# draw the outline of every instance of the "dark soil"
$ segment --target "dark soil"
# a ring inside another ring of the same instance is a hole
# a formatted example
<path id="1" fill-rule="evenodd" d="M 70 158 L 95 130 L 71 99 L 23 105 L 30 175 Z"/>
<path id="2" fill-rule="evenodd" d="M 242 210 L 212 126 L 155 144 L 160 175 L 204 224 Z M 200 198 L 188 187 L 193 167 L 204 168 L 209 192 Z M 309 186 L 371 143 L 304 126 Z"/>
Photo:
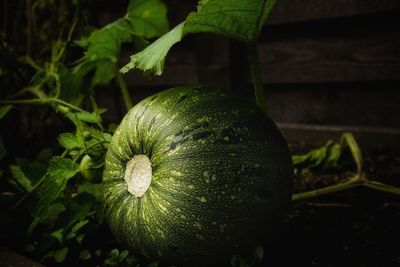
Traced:
<path id="1" fill-rule="evenodd" d="M 400 235 L 400 202 L 398 197 L 391 196 L 365 188 L 357 188 L 350 191 L 324 197 L 314 201 L 293 207 L 282 226 L 283 237 L 275 246 L 271 246 L 265 250 L 265 257 L 262 266 L 321 266 L 341 267 L 346 266 L 357 267 L 400 266 L 400 253 L 398 242 Z"/>
<path id="2" fill-rule="evenodd" d="M 262 266 L 324 266 L 337 267 L 348 266 L 379 267 L 400 266 L 400 251 L 397 240 L 400 236 L 400 197 L 366 188 L 354 188 L 349 190 L 319 197 L 310 201 L 294 205 L 282 225 L 282 238 L 276 243 L 265 250 L 265 257 Z M 400 186 L 400 153 L 388 150 L 377 149 L 374 151 L 364 152 L 365 161 L 364 170 L 368 179 L 382 182 L 394 186 Z M 350 155 L 346 155 L 337 172 L 305 169 L 298 171 L 295 177 L 294 192 L 303 192 L 346 181 L 354 174 L 350 170 L 355 169 Z M 311 150 L 304 143 L 297 143 L 290 147 L 299 154 Z"/>

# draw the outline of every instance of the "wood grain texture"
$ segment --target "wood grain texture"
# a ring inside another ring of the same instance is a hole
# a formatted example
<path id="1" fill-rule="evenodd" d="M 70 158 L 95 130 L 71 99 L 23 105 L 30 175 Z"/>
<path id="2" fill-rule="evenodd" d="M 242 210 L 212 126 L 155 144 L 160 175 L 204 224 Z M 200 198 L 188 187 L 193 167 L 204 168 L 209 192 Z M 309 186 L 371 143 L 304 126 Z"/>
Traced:
<path id="1" fill-rule="evenodd" d="M 261 66 L 263 73 L 264 81 L 268 83 L 293 83 L 316 82 L 336 82 L 390 80 L 399 80 L 400 76 L 400 32 L 390 33 L 379 32 L 364 34 L 344 37 L 332 36 L 299 37 L 289 40 L 282 39 L 263 43 L 259 45 L 259 50 Z"/>
<path id="2" fill-rule="evenodd" d="M 294 6 L 304 3 L 304 10 L 297 7 L 302 13 L 307 13 L 309 8 L 322 16 L 319 20 L 300 21 L 293 23 L 273 24 L 265 27 L 258 42 L 260 59 L 264 82 L 285 84 L 290 83 L 351 82 L 363 81 L 400 81 L 400 31 L 397 26 L 400 22 L 400 1 L 383 0 L 379 1 L 371 1 L 349 0 L 347 6 L 340 0 L 325 1 L 293 0 Z M 224 37 L 208 34 L 198 34 L 185 37 L 183 41 L 172 48 L 171 52 L 167 57 L 164 74 L 150 79 L 144 79 L 139 71 L 130 72 L 125 76 L 130 86 L 162 86 L 169 87 L 174 85 L 199 83 L 212 85 L 220 87 L 230 87 L 237 91 L 235 87 L 240 87 L 248 82 L 245 51 L 229 42 Z M 341 17 L 324 17 L 324 8 Z M 290 18 L 292 5 L 286 11 L 285 16 Z M 121 58 L 128 59 L 129 52 Z M 311 3 L 315 6 L 315 10 L 310 7 Z M 324 7 L 317 8 L 318 4 Z M 283 0 L 279 3 L 288 1 Z"/>
<path id="3" fill-rule="evenodd" d="M 375 81 L 379 80 L 390 81 L 400 80 L 400 31 L 398 32 L 377 32 L 360 34 L 355 32 L 341 36 L 335 35 L 319 35 L 307 36 L 301 35 L 290 38 L 278 38 L 260 43 L 258 47 L 264 82 L 269 83 L 305 83 L 338 82 Z M 245 63 L 231 58 L 233 64 L 238 64 L 235 68 L 229 66 L 229 60 L 225 60 L 223 56 L 219 57 L 211 57 L 207 60 L 203 60 L 208 55 L 215 55 L 217 50 L 223 55 L 227 55 L 229 47 L 220 44 L 220 46 L 207 46 L 203 49 L 182 51 L 175 50 L 168 56 L 163 76 L 151 76 L 145 79 L 140 71 L 132 71 L 125 75 L 129 86 L 170 86 L 182 84 L 204 83 L 222 87 L 230 85 L 227 77 L 231 69 L 236 69 L 230 83 L 237 83 L 235 77 L 241 76 L 240 71 Z"/>
<path id="4" fill-rule="evenodd" d="M 269 25 L 295 22 L 328 18 L 343 17 L 387 11 L 396 10 L 400 9 L 400 0 L 318 0 L 279 0 L 271 13 L 267 23 Z"/>
<path id="5" fill-rule="evenodd" d="M 377 144 L 382 147 L 389 147 L 392 149 L 400 149 L 400 144 L 398 141 L 400 138 L 400 128 L 375 127 L 371 127 L 348 125 L 332 125 L 308 124 L 278 123 L 278 127 L 281 131 L 287 141 L 292 143 L 299 142 L 305 142 L 308 144 L 316 147 L 324 145 L 329 140 L 339 140 L 341 136 L 344 132 L 351 132 L 355 137 L 358 143 L 362 148 L 364 152 L 372 152 L 377 149 Z"/>
<path id="6" fill-rule="evenodd" d="M 400 119 L 398 115 L 400 111 L 400 99 L 399 82 L 366 82 L 364 83 L 336 83 L 306 84 L 302 85 L 298 84 L 287 85 L 279 84 L 271 84 L 266 86 L 267 102 L 269 115 L 276 121 L 281 122 L 311 124 L 333 124 L 384 127 L 393 127 L 400 128 Z"/>
<path id="7" fill-rule="evenodd" d="M 0 247 L 0 266 L 9 267 L 44 267 L 44 265 L 43 265 L 14 252 L 6 249 L 2 247 Z"/>

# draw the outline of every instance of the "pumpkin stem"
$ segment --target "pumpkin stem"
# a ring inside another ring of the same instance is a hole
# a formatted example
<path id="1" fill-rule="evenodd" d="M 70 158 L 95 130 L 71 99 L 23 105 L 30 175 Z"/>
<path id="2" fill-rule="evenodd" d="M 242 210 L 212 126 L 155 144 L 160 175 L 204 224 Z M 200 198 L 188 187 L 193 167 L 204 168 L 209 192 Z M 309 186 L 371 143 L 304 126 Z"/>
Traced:
<path id="1" fill-rule="evenodd" d="M 254 91 L 257 106 L 258 105 L 267 115 L 267 109 L 266 98 L 264 88 L 263 80 L 261 71 L 260 66 L 258 54 L 257 47 L 255 43 L 251 43 L 247 47 L 248 58 L 250 66 L 250 70 Z"/>
<path id="2" fill-rule="evenodd" d="M 146 155 L 136 155 L 127 163 L 124 178 L 128 186 L 128 190 L 132 195 L 136 197 L 140 197 L 144 195 L 144 194 L 148 189 L 151 183 L 152 177 L 152 172 L 151 163 L 149 159 Z"/>

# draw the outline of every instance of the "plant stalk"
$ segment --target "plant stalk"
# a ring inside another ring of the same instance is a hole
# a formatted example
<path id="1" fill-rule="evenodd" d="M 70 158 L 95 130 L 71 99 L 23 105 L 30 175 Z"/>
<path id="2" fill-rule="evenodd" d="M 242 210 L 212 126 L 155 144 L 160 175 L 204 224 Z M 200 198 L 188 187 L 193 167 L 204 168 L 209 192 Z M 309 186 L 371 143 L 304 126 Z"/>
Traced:
<path id="1" fill-rule="evenodd" d="M 247 45 L 247 50 L 249 63 L 252 82 L 254 89 L 256 103 L 266 114 L 267 112 L 267 107 L 265 94 L 262 76 L 260 68 L 260 66 L 257 48 L 256 43 L 252 43 Z"/>
<path id="2" fill-rule="evenodd" d="M 292 201 L 295 202 L 302 201 L 314 198 L 320 196 L 342 191 L 356 187 L 361 186 L 371 188 L 383 192 L 398 195 L 400 196 L 400 188 L 388 185 L 380 182 L 368 180 L 365 176 L 361 175 L 356 175 L 351 178 L 346 182 L 337 184 L 323 188 L 313 190 L 305 192 L 294 194 L 292 196 Z"/>
<path id="3" fill-rule="evenodd" d="M 63 105 L 72 109 L 76 111 L 83 112 L 84 112 L 84 110 L 67 102 L 57 98 L 45 98 L 43 99 L 36 99 L 16 100 L 4 100 L 0 101 L 0 105 L 15 105 L 38 104 L 57 103 Z"/>
<path id="4" fill-rule="evenodd" d="M 393 194 L 399 195 L 400 197 L 400 188 L 393 186 L 388 185 L 377 181 L 368 181 L 364 184 L 362 184 L 366 187 L 371 188 L 379 191 L 388 193 Z"/>
<path id="5" fill-rule="evenodd" d="M 133 103 L 126 83 L 121 73 L 117 72 L 117 79 L 121 92 L 124 102 L 126 110 L 128 111 L 133 107 Z"/>
<path id="6" fill-rule="evenodd" d="M 11 209 L 12 210 L 14 210 L 19 207 L 24 200 L 29 196 L 42 184 L 46 177 L 46 174 L 45 173 L 39 180 L 32 188 L 30 192 L 28 192 L 21 197 Z"/>
<path id="7" fill-rule="evenodd" d="M 348 181 L 346 182 L 333 185 L 322 188 L 304 192 L 295 194 L 292 195 L 292 201 L 294 202 L 301 201 L 313 198 L 320 196 L 329 194 L 334 193 L 339 191 L 343 191 L 357 186 L 360 184 L 358 176 L 355 176 Z"/>

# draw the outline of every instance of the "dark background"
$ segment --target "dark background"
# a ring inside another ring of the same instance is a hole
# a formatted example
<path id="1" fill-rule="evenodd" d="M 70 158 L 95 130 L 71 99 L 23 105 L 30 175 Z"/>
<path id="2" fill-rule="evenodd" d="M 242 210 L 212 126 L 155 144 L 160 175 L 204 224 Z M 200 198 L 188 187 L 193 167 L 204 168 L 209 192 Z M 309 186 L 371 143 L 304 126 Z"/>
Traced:
<path id="1" fill-rule="evenodd" d="M 273 10 L 260 38 L 258 46 L 261 65 L 267 96 L 270 116 L 279 123 L 285 123 L 383 127 L 400 128 L 399 110 L 400 96 L 400 10 L 400 0 L 280 0 Z M 164 74 L 160 77 L 145 79 L 139 71 L 130 72 L 125 75 L 135 102 L 159 90 L 181 84 L 208 84 L 224 88 L 231 88 L 242 95 L 249 95 L 251 89 L 246 71 L 245 53 L 240 44 L 226 38 L 209 34 L 200 34 L 186 36 L 182 42 L 173 47 L 167 59 Z M 172 27 L 184 19 L 189 12 L 195 10 L 196 1 L 167 0 L 168 12 Z M 104 24 L 123 14 L 125 6 L 110 8 L 109 4 L 104 3 L 98 10 L 99 23 Z M 104 90 L 100 100 L 107 106 L 112 105 L 108 90 Z M 124 50 L 121 65 L 129 60 L 132 51 Z M 110 112 L 109 116 L 123 112 L 122 107 L 120 111 Z"/>

